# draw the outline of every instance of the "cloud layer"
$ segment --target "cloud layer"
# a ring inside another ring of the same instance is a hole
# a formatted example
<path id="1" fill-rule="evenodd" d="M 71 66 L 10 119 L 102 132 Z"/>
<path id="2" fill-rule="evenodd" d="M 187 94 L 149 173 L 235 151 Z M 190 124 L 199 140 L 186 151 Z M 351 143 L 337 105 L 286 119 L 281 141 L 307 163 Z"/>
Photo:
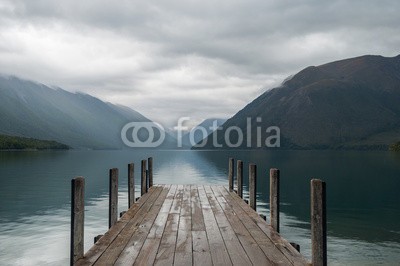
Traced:
<path id="1" fill-rule="evenodd" d="M 316 65 L 339 59 L 367 54 L 379 54 L 390 57 L 399 54 L 400 40 L 400 2 L 396 0 L 370 1 L 365 0 L 347 1 L 328 1 L 244 0 L 200 1 L 186 0 L 156 1 L 116 1 L 95 0 L 91 1 L 65 0 L 54 1 L 46 0 L 0 0 L 0 72 L 34 80 L 50 85 L 56 85 L 71 91 L 82 91 L 97 96 L 103 100 L 126 105 L 167 126 L 173 126 L 179 116 L 191 116 L 194 122 L 210 117 L 230 117 L 266 89 L 276 86 L 286 77 L 310 65 Z"/>

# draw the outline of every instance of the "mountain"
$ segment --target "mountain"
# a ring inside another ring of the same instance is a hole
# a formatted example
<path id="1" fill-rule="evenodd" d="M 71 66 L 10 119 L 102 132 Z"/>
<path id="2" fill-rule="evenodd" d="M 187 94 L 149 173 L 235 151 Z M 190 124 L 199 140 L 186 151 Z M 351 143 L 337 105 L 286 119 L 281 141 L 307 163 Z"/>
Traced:
<path id="1" fill-rule="evenodd" d="M 139 113 L 129 108 L 104 102 L 87 94 L 68 92 L 59 88 L 51 88 L 45 85 L 9 76 L 0 76 L 0 134 L 54 141 L 64 143 L 74 148 L 107 149 L 118 149 L 126 147 L 121 140 L 121 129 L 129 122 L 152 122 Z M 167 136 L 167 145 L 171 140 Z"/>
<path id="2" fill-rule="evenodd" d="M 387 57 L 367 55 L 355 58 L 347 59 L 318 66 L 309 66 L 287 80 L 280 86 L 264 93 L 249 104 L 226 122 L 223 129 L 210 135 L 204 148 L 214 148 L 212 139 L 216 137 L 217 143 L 222 144 L 222 148 L 228 148 L 224 136 L 227 131 L 231 137 L 228 141 L 235 144 L 239 142 L 238 148 L 265 148 L 265 139 L 268 143 L 275 144 L 279 140 L 281 148 L 310 149 L 387 149 L 389 145 L 400 140 L 400 55 L 395 57 Z M 280 139 L 275 129 L 268 133 L 265 131 L 272 126 L 280 127 Z M 238 127 L 243 135 L 241 139 L 237 131 Z M 249 117 L 252 121 L 247 127 Z M 273 141 L 267 140 L 271 136 Z"/>
<path id="3" fill-rule="evenodd" d="M 213 132 L 213 126 L 219 127 L 223 125 L 226 121 L 228 119 L 216 118 L 208 118 L 210 119 L 206 119 L 198 125 L 194 127 L 188 132 L 182 135 L 182 143 L 184 147 L 191 147 L 200 142 L 205 138 L 211 133 Z"/>

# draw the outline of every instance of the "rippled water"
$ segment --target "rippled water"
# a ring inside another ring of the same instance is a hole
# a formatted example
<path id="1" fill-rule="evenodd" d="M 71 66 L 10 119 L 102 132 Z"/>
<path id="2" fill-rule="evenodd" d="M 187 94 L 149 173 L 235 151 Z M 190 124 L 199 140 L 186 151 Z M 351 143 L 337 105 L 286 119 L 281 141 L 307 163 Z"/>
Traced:
<path id="1" fill-rule="evenodd" d="M 93 243 L 93 237 L 106 231 L 108 226 L 108 168 L 118 167 L 120 171 L 119 211 L 127 210 L 127 163 L 135 162 L 135 182 L 139 185 L 139 172 L 140 160 L 150 156 L 154 158 L 154 183 L 189 184 L 227 184 L 226 174 L 229 156 L 245 161 L 258 163 L 258 211 L 268 215 L 268 207 L 267 203 L 269 187 L 268 170 L 271 166 L 281 168 L 281 233 L 287 240 L 301 244 L 301 251 L 306 257 L 310 258 L 310 211 L 309 182 L 312 177 L 317 177 L 327 181 L 328 235 L 328 260 L 331 265 L 400 265 L 400 156 L 389 152 L 290 151 L 246 151 L 234 152 L 220 151 L 216 152 L 198 151 L 69 151 L 65 152 L 0 152 L 0 265 L 69 265 L 70 193 L 70 181 L 72 177 L 80 175 L 86 177 L 85 250 L 89 249 Z"/>

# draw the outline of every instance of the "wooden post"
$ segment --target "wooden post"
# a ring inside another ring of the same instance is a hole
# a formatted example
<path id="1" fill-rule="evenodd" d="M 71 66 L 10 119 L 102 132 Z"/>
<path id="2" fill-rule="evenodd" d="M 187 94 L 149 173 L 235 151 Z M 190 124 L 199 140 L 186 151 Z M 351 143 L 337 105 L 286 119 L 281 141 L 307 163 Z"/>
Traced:
<path id="1" fill-rule="evenodd" d="M 234 160 L 233 158 L 229 158 L 229 163 L 228 176 L 229 186 L 229 190 L 230 192 L 233 191 L 234 181 L 233 183 L 234 167 Z"/>
<path id="2" fill-rule="evenodd" d="M 239 160 L 237 162 L 237 193 L 242 199 L 243 197 L 243 161 Z"/>
<path id="3" fill-rule="evenodd" d="M 85 181 L 83 177 L 77 177 L 71 180 L 72 187 L 71 192 L 71 226 L 70 261 L 70 265 L 74 265 L 77 260 L 83 258 L 84 254 L 84 199 Z"/>
<path id="4" fill-rule="evenodd" d="M 128 208 L 131 208 L 133 205 L 135 201 L 135 194 L 134 175 L 134 163 L 130 163 L 129 165 L 128 163 Z"/>
<path id="5" fill-rule="evenodd" d="M 279 193 L 280 187 L 280 171 L 277 169 L 273 168 L 271 169 L 270 170 L 270 218 L 271 226 L 275 231 L 279 233 L 280 231 L 280 216 L 279 218 L 280 210 L 280 191 Z"/>
<path id="6" fill-rule="evenodd" d="M 150 157 L 148 159 L 148 169 L 149 183 L 149 187 L 152 187 L 153 185 L 153 159 L 154 158 Z"/>
<path id="7" fill-rule="evenodd" d="M 327 266 L 327 234 L 326 213 L 326 183 L 318 179 L 312 179 L 311 182 L 311 229 L 312 251 L 312 264 L 316 266 Z"/>
<path id="8" fill-rule="evenodd" d="M 149 185 L 149 171 L 147 170 L 145 170 L 146 176 L 146 193 L 147 193 L 150 186 Z"/>
<path id="9" fill-rule="evenodd" d="M 250 207 L 256 210 L 256 197 L 257 185 L 256 187 L 257 181 L 257 166 L 254 164 L 250 164 L 249 167 L 249 197 Z"/>
<path id="10" fill-rule="evenodd" d="M 145 195 L 143 194 L 147 193 L 147 186 L 146 169 L 146 160 L 142 160 L 141 163 L 141 195 Z"/>
<path id="11" fill-rule="evenodd" d="M 112 168 L 114 169 L 110 169 L 109 174 L 109 228 L 110 228 L 117 222 L 118 218 L 118 169 L 116 168 Z"/>

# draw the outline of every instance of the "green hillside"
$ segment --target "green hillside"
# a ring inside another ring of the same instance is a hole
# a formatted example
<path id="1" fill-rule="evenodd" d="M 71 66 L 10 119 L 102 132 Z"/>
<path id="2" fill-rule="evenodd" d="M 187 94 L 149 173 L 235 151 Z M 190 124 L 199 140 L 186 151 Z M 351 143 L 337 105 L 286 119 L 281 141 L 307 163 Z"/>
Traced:
<path id="1" fill-rule="evenodd" d="M 0 150 L 22 150 L 26 149 L 41 150 L 68 150 L 69 146 L 59 143 L 55 141 L 39 140 L 38 139 L 18 137 L 12 136 L 0 135 Z"/>

